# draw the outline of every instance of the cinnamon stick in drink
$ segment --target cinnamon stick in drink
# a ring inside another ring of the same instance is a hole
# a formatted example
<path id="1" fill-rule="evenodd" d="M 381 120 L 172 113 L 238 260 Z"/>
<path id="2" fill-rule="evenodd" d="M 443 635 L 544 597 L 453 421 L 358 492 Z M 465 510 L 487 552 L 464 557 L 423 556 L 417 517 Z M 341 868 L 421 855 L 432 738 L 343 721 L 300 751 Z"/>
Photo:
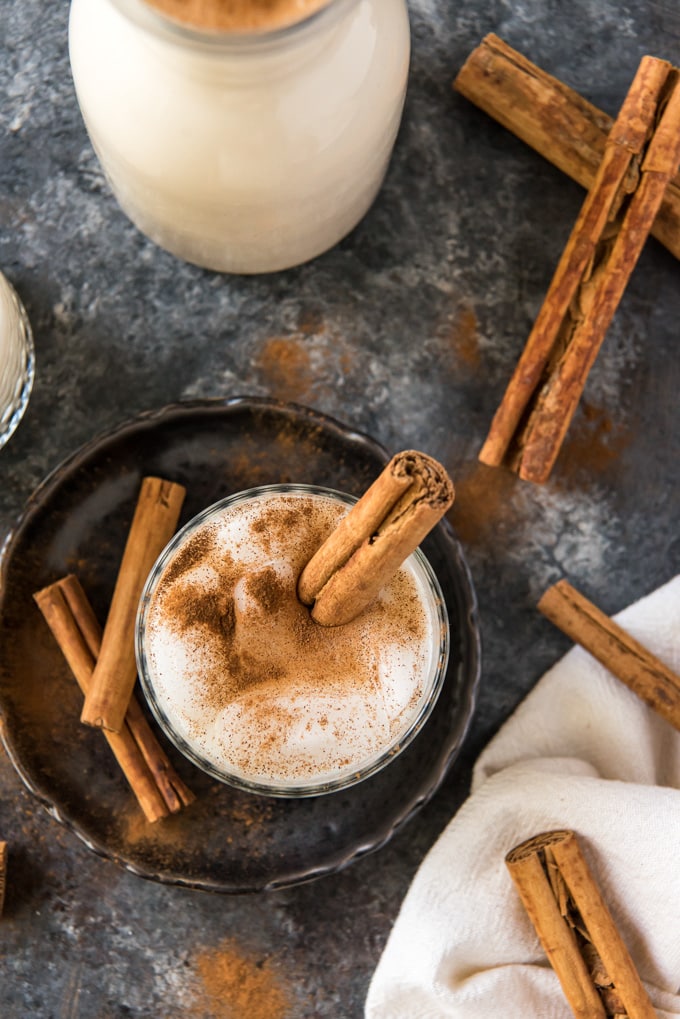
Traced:
<path id="1" fill-rule="evenodd" d="M 576 1019 L 606 1019 L 617 1016 L 633 1019 L 655 1019 L 656 1014 L 573 831 L 559 830 L 536 835 L 508 852 L 505 863 Z"/>
<path id="2" fill-rule="evenodd" d="M 566 581 L 561 580 L 546 590 L 538 603 L 538 609 L 563 632 L 586 650 L 648 705 L 680 731 L 680 677 Z"/>
<path id="3" fill-rule="evenodd" d="M 539 67 L 494 34 L 488 34 L 471 53 L 458 73 L 453 84 L 455 89 L 587 190 L 593 186 L 614 119 L 589 102 L 573 89 Z M 676 174 L 667 186 L 651 232 L 676 258 L 680 258 L 680 175 Z"/>
<path id="4" fill-rule="evenodd" d="M 156 739 L 134 695 L 130 700 L 124 724 L 119 733 L 103 732 L 118 762 L 148 821 L 154 822 L 190 804 L 195 798 L 177 774 Z M 88 600 L 77 578 L 71 574 L 36 593 L 34 598 L 83 693 L 87 694 L 101 644 L 101 630 Z"/>
<path id="5" fill-rule="evenodd" d="M 508 465 L 524 479 L 541 483 L 548 479 L 593 364 L 653 222 L 668 183 L 680 164 L 680 76 L 666 61 L 644 57 L 608 139 L 595 182 L 588 195 L 561 258 L 547 294 L 478 458 L 489 466 Z"/>
<path id="6" fill-rule="evenodd" d="M 408 450 L 395 455 L 362 497 L 351 509 L 308 563 L 298 580 L 298 595 L 303 603 L 312 606 L 311 618 L 323 625 L 340 625 L 354 618 L 371 603 L 391 577 L 442 517 L 454 500 L 454 486 L 442 465 L 432 458 L 418 451 Z"/>
<path id="7" fill-rule="evenodd" d="M 134 631 L 137 608 L 145 582 L 156 560 L 176 529 L 185 493 L 183 486 L 158 478 L 146 477 L 143 481 L 120 567 L 102 640 L 101 652 L 96 664 L 81 716 L 82 723 L 116 732 L 121 730 L 136 678 Z"/>

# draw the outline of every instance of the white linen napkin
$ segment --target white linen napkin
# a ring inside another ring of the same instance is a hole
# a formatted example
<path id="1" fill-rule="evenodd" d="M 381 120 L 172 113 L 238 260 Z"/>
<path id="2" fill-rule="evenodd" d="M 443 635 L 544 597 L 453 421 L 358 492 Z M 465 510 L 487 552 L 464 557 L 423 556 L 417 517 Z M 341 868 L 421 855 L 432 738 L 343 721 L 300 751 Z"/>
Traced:
<path id="1" fill-rule="evenodd" d="M 573 1019 L 573 1014 L 517 894 L 503 859 L 508 851 L 527 838 L 549 829 L 573 829 L 659 1017 L 680 1016 L 680 734 L 577 645 L 546 673 L 488 745 L 474 767 L 471 794 L 426 856 L 408 891 L 370 985 L 365 1008 L 366 1019 L 529 1019 Z M 675 671 L 680 673 L 680 576 L 616 616 L 619 624 Z"/>

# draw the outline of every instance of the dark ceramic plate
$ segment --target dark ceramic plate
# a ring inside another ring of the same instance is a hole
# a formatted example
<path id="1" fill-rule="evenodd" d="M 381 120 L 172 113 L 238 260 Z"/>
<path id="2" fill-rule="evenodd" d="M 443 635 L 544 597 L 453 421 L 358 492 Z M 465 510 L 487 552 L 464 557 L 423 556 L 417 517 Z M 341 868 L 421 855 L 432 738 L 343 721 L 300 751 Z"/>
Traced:
<path id="1" fill-rule="evenodd" d="M 234 894 L 285 887 L 331 873 L 384 844 L 434 793 L 460 749 L 473 711 L 480 664 L 475 595 L 462 552 L 448 524 L 439 524 L 423 545 L 442 586 L 452 624 L 452 653 L 444 687 L 432 716 L 407 750 L 380 773 L 347 790 L 295 802 L 245 793 L 215 781 L 195 768 L 158 735 L 181 776 L 197 795 L 196 802 L 179 814 L 150 826 L 145 820 L 100 733 L 79 724 L 81 695 L 31 597 L 34 592 L 68 572 L 77 573 L 101 620 L 105 619 L 141 478 L 150 473 L 182 483 L 188 489 L 181 523 L 226 494 L 257 485 L 284 481 L 314 483 L 360 495 L 381 470 L 389 455 L 375 441 L 309 409 L 257 399 L 182 403 L 143 415 L 89 444 L 61 465 L 35 492 L 3 552 L 0 589 L 0 700 L 6 749 L 21 778 L 55 818 L 73 830 L 92 850 L 149 879 Z"/>

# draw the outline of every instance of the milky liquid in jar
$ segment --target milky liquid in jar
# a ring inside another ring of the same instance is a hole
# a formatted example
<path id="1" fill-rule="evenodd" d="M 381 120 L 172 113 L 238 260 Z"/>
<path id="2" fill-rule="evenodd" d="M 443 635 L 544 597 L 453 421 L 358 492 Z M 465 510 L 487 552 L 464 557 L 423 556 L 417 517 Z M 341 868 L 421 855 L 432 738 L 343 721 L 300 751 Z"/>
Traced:
<path id="1" fill-rule="evenodd" d="M 343 787 L 373 773 L 409 743 L 431 710 L 442 684 L 448 657 L 447 614 L 436 578 L 421 552 L 409 558 L 372 606 L 344 626 L 324 627 L 314 622 L 296 595 L 297 578 L 305 564 L 348 509 L 346 496 L 309 486 L 273 486 L 242 493 L 208 509 L 181 531 L 161 557 L 147 583 L 138 619 L 137 652 L 142 687 L 159 722 L 178 747 L 201 767 L 221 779 L 249 789 L 280 795 L 306 795 Z"/>
<path id="2" fill-rule="evenodd" d="M 410 41 L 406 0 L 249 0 L 228 4 L 223 0 L 207 0 L 200 4 L 161 0 L 72 0 L 69 33 L 71 67 L 79 104 L 92 143 L 122 209 L 145 234 L 175 255 L 202 266 L 224 272 L 253 273 L 281 270 L 311 259 L 333 246 L 355 226 L 370 207 L 383 181 L 401 118 L 408 73 Z M 198 12 L 193 25 L 176 20 L 194 8 Z"/>

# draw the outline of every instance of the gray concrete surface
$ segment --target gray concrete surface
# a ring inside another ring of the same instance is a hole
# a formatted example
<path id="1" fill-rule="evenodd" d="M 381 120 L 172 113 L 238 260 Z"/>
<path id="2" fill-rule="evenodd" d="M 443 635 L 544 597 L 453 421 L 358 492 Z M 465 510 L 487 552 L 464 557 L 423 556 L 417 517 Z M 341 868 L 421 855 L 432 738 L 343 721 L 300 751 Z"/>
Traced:
<path id="1" fill-rule="evenodd" d="M 91 1019 L 276 1016 L 359 1019 L 371 974 L 409 884 L 423 856 L 466 796 L 471 764 L 488 739 L 568 643 L 534 608 L 545 586 L 564 576 L 610 613 L 673 577 L 680 565 L 678 515 L 680 266 L 656 241 L 648 242 L 606 339 L 552 480 L 540 488 L 476 466 L 477 453 L 583 198 L 580 189 L 450 89 L 452 79 L 470 50 L 491 30 L 614 116 L 643 53 L 680 63 L 680 17 L 672 0 L 516 0 L 411 0 L 413 54 L 404 120 L 385 185 L 368 216 L 341 245 L 308 265 L 275 276 L 225 277 L 184 264 L 149 243 L 121 214 L 105 183 L 81 121 L 68 68 L 66 0 L 4 0 L 0 14 L 0 265 L 26 304 L 36 336 L 36 381 L 27 414 L 0 457 L 0 535 L 9 529 L 34 488 L 60 461 L 92 436 L 147 408 L 197 396 L 268 395 L 313 406 L 369 433 L 393 450 L 419 446 L 445 462 L 459 488 L 451 520 L 465 548 L 479 598 L 484 660 L 478 707 L 464 752 L 433 801 L 388 845 L 337 875 L 274 894 L 228 897 L 147 882 L 94 855 L 33 800 L 0 750 L 0 834 L 10 845 L 7 904 L 0 925 L 0 1013 L 8 1019 Z"/>

